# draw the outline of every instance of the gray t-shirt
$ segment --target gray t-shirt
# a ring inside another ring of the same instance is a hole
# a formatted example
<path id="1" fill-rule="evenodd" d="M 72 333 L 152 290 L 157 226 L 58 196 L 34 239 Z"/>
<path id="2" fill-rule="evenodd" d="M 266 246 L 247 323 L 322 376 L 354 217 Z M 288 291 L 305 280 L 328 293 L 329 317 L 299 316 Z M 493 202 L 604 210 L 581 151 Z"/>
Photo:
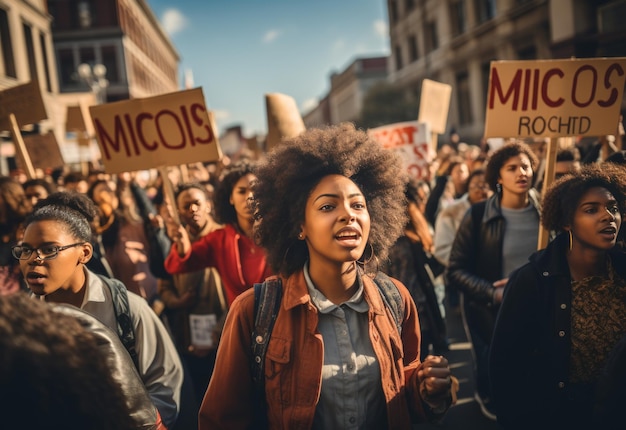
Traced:
<path id="1" fill-rule="evenodd" d="M 506 221 L 506 225 L 503 242 L 503 273 L 505 278 L 509 276 L 511 272 L 525 264 L 532 253 L 537 250 L 539 227 L 539 218 L 536 209 L 531 205 L 521 209 L 515 209 L 501 208 L 502 213 Z"/>

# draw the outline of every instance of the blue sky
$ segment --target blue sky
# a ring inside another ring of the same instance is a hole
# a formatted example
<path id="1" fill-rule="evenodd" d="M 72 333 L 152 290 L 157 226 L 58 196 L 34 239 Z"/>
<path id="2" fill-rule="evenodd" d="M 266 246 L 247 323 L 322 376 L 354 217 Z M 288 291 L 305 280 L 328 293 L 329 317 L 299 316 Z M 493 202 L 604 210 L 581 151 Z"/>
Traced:
<path id="1" fill-rule="evenodd" d="M 389 54 L 389 43 L 386 4 L 385 0 L 195 0 L 146 0 L 172 40 L 181 58 L 180 67 L 181 82 L 185 70 L 191 70 L 195 87 L 202 87 L 208 108 L 215 112 L 220 133 L 228 126 L 242 124 L 245 136 L 267 132 L 265 104 L 265 94 L 276 92 L 286 94 L 294 98 L 302 113 L 306 112 L 330 90 L 330 73 L 343 71 L 355 58 Z"/>

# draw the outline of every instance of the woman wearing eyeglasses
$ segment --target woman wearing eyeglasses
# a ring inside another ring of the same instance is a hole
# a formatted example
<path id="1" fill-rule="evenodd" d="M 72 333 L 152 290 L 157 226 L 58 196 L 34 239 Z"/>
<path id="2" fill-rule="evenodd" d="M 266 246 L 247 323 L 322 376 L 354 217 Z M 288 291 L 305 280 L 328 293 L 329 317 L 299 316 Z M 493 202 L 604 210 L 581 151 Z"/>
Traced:
<path id="1" fill-rule="evenodd" d="M 117 333 L 117 320 L 112 290 L 107 287 L 102 278 L 89 270 L 85 265 L 93 256 L 93 248 L 90 242 L 92 232 L 90 224 L 97 212 L 95 205 L 87 196 L 77 193 L 53 193 L 46 199 L 38 202 L 33 211 L 24 222 L 25 229 L 22 243 L 12 248 L 13 256 L 18 259 L 25 282 L 34 295 L 47 302 L 70 304 L 82 309 L 94 316 Z M 145 300 L 128 291 L 129 312 L 135 337 L 136 365 L 145 386 L 165 425 L 169 427 L 175 423 L 179 408 L 182 379 L 182 366 L 176 350 L 165 328 Z"/>

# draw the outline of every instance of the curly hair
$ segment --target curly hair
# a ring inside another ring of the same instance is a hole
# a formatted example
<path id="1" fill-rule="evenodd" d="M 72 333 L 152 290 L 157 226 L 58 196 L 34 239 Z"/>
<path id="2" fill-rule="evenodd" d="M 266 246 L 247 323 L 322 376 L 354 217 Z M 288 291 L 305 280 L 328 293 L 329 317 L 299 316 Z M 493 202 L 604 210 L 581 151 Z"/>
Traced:
<path id="1" fill-rule="evenodd" d="M 485 179 L 492 191 L 496 192 L 496 187 L 500 174 L 500 170 L 503 166 L 510 158 L 523 154 L 529 158 L 533 172 L 536 172 L 539 161 L 536 155 L 530 147 L 521 141 L 516 141 L 511 143 L 506 144 L 497 150 L 489 157 L 485 170 Z"/>
<path id="2" fill-rule="evenodd" d="M 559 232 L 563 231 L 564 227 L 572 224 L 577 206 L 585 192 L 591 188 L 600 187 L 607 189 L 616 199 L 622 216 L 626 213 L 626 167 L 611 163 L 592 163 L 583 166 L 580 172 L 565 175 L 553 183 L 544 194 L 543 198 L 541 218 L 542 225 L 549 230 Z"/>
<path id="3" fill-rule="evenodd" d="M 406 200 L 404 195 L 406 176 L 398 156 L 393 152 L 384 148 L 364 131 L 355 129 L 353 124 L 346 123 L 335 126 L 308 130 L 294 138 L 284 140 L 282 144 L 267 155 L 265 161 L 260 164 L 256 172 L 258 179 L 254 186 L 255 218 L 260 219 L 255 235 L 260 245 L 266 249 L 268 261 L 274 272 L 288 276 L 301 269 L 308 258 L 308 250 L 305 242 L 296 239 L 304 218 L 306 203 L 315 186 L 327 175 L 338 174 L 351 179 L 360 189 L 366 200 L 371 222 L 371 229 L 368 241 L 377 259 L 384 262 L 388 249 L 402 233 L 406 219 Z"/>
<path id="4" fill-rule="evenodd" d="M 90 241 L 92 234 L 91 224 L 98 213 L 95 203 L 88 197 L 82 193 L 70 192 L 57 192 L 50 195 L 46 198 L 37 202 L 32 213 L 28 215 L 24 222 L 24 227 L 34 222 L 51 220 L 58 221 L 66 225 L 69 232 L 78 239 L 86 242 Z"/>
<path id="5" fill-rule="evenodd" d="M 235 208 L 230 202 L 232 192 L 236 184 L 240 179 L 248 174 L 254 174 L 255 163 L 245 159 L 230 166 L 225 172 L 216 188 L 213 202 L 215 218 L 219 223 L 224 224 L 237 225 L 237 214 Z"/>
<path id="6" fill-rule="evenodd" d="M 0 348 L 2 355 L 0 362 L 0 401 L 3 427 L 24 429 L 61 428 L 72 430 L 92 429 L 96 430 L 133 429 L 122 388 L 113 377 L 106 358 L 99 349 L 97 337 L 83 327 L 77 319 L 55 311 L 46 303 L 33 299 L 22 293 L 0 296 Z"/>

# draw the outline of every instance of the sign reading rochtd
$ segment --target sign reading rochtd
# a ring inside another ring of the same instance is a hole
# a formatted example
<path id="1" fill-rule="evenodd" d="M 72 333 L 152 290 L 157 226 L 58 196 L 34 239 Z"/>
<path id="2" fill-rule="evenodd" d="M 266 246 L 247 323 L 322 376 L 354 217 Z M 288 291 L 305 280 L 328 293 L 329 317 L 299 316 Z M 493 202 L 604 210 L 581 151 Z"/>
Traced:
<path id="1" fill-rule="evenodd" d="M 486 112 L 485 137 L 555 137 L 614 134 L 617 126 L 626 76 L 626 58 L 605 58 L 527 61 L 491 61 L 491 69 Z"/>
<path id="2" fill-rule="evenodd" d="M 171 165 L 177 165 L 200 161 L 218 161 L 222 155 L 205 104 L 202 89 L 198 88 L 148 98 L 117 102 L 89 107 L 104 166 L 108 173 L 118 173 Z"/>

